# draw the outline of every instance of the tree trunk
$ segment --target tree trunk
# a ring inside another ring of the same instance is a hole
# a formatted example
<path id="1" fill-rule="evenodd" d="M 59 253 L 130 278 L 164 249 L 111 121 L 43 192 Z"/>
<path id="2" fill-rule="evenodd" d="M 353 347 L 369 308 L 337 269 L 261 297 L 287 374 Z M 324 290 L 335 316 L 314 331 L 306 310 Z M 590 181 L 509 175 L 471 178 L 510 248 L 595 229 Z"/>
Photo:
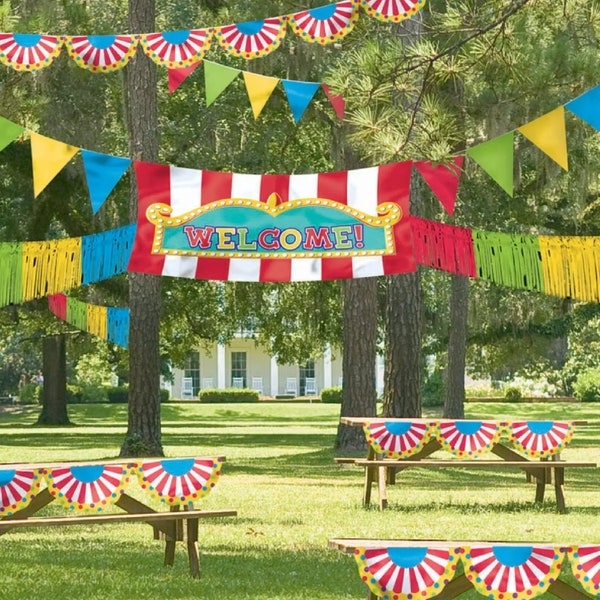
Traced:
<path id="1" fill-rule="evenodd" d="M 384 374 L 384 415 L 390 417 L 420 417 L 422 408 L 421 395 L 422 364 L 421 353 L 422 331 L 422 306 L 420 276 L 418 272 L 388 276 L 386 292 L 385 346 L 386 350 Z"/>
<path id="2" fill-rule="evenodd" d="M 70 425 L 67 410 L 66 377 L 66 343 L 64 334 L 44 337 L 42 341 L 43 369 L 42 410 L 37 422 L 40 425 Z"/>
<path id="3" fill-rule="evenodd" d="M 452 274 L 451 285 L 450 316 L 450 330 L 448 348 L 448 363 L 445 400 L 443 413 L 445 418 L 464 418 L 465 381 L 466 348 L 469 287 L 469 281 L 467 277 Z"/>
<path id="4" fill-rule="evenodd" d="M 376 416 L 376 349 L 377 327 L 377 278 L 364 278 L 347 280 L 343 282 L 344 297 L 343 348 L 343 398 L 340 416 Z M 366 450 L 366 441 L 362 429 L 339 423 L 335 447 L 337 454 L 349 455 L 364 454 Z"/>
<path id="5" fill-rule="evenodd" d="M 121 456 L 162 456 L 160 408 L 160 367 L 159 344 L 160 296 L 160 277 L 130 272 L 129 276 L 130 294 L 130 321 L 129 354 L 130 379 L 127 434 L 121 449 Z M 141 52 L 137 52 L 126 70 L 126 105 L 131 158 L 157 163 L 158 155 L 157 81 L 156 65 Z M 129 24 L 131 34 L 155 31 L 155 0 L 129 0 Z M 133 221 L 137 221 L 137 189 L 135 178 L 132 176 L 130 215 Z"/>

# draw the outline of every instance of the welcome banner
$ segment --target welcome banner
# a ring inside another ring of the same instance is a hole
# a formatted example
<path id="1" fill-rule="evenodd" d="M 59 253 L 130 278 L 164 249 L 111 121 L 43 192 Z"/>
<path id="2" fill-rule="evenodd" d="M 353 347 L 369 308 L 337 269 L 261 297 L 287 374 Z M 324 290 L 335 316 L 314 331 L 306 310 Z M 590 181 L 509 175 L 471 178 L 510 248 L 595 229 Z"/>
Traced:
<path id="1" fill-rule="evenodd" d="M 368 277 L 414 271 L 416 267 L 408 209 L 412 161 L 342 172 L 299 175 L 258 175 L 203 171 L 139 162 L 134 164 L 138 186 L 138 222 L 136 238 L 128 270 L 160 275 L 215 280 L 288 282 Z"/>

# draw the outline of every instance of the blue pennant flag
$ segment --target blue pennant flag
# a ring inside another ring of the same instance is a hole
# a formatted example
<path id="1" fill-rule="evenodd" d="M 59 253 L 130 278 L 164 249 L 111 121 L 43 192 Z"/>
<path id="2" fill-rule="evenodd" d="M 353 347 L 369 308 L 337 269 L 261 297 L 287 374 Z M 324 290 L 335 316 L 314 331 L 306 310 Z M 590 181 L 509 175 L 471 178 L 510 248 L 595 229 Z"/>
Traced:
<path id="1" fill-rule="evenodd" d="M 321 85 L 320 83 L 294 81 L 288 80 L 281 80 L 296 123 L 299 121 L 309 104 Z"/>
<path id="2" fill-rule="evenodd" d="M 81 150 L 93 211 L 96 214 L 108 196 L 117 184 L 131 163 L 130 159 L 117 157 L 103 154 L 83 149 Z"/>
<path id="3" fill-rule="evenodd" d="M 565 106 L 567 109 L 599 131 L 600 131 L 600 113 L 597 108 L 600 104 L 600 86 L 598 86 L 569 102 Z"/>

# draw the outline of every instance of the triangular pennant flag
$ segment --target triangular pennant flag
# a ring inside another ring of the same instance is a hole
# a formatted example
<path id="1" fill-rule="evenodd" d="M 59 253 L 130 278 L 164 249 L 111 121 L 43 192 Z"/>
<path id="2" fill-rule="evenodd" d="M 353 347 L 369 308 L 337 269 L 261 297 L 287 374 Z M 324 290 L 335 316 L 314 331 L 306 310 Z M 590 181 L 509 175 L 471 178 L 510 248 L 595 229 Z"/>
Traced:
<path id="1" fill-rule="evenodd" d="M 130 159 L 112 156 L 86 150 L 81 150 L 93 211 L 96 214 L 108 196 L 119 181 L 131 163 Z"/>
<path id="2" fill-rule="evenodd" d="M 257 119 L 278 83 L 279 79 L 256 74 L 244 71 L 243 74 L 248 94 L 254 115 L 255 119 Z"/>
<path id="3" fill-rule="evenodd" d="M 320 87 L 319 83 L 295 81 L 289 80 L 281 80 L 296 123 L 300 120 L 308 105 Z"/>
<path id="4" fill-rule="evenodd" d="M 34 191 L 34 196 L 36 198 L 80 149 L 50 138 L 35 133 L 31 133 L 31 149 L 33 169 Z"/>
<path id="5" fill-rule="evenodd" d="M 514 132 L 513 131 L 473 147 L 467 150 L 467 154 L 477 162 L 482 169 L 488 173 L 511 197 L 513 196 L 514 176 L 513 172 L 514 168 Z"/>
<path id="6" fill-rule="evenodd" d="M 23 133 L 25 129 L 19 125 L 8 120 L 0 116 L 0 151 L 7 147 L 11 143 L 19 137 Z"/>
<path id="7" fill-rule="evenodd" d="M 455 158 L 453 164 L 447 165 L 440 165 L 434 166 L 430 161 L 424 161 L 416 162 L 415 166 L 420 173 L 427 184 L 447 211 L 449 215 L 453 215 L 456 199 L 461 171 L 464 159 L 463 155 Z"/>
<path id="8" fill-rule="evenodd" d="M 204 65 L 205 84 L 206 106 L 210 106 L 214 101 L 231 83 L 239 74 L 241 71 L 237 69 L 225 66 L 205 60 Z"/>
<path id="9" fill-rule="evenodd" d="M 600 104 L 600 86 L 598 86 L 569 102 L 565 105 L 567 109 L 596 129 L 600 131 L 600 111 L 598 111 L 598 107 Z"/>
<path id="10" fill-rule="evenodd" d="M 341 94 L 333 94 L 331 90 L 328 85 L 322 83 L 322 87 L 339 119 L 342 120 L 344 119 L 345 109 L 345 100 Z"/>
<path id="11" fill-rule="evenodd" d="M 169 94 L 172 94 L 194 71 L 200 64 L 200 62 L 197 62 L 189 66 L 181 68 L 173 69 L 168 69 L 168 76 Z"/>
<path id="12" fill-rule="evenodd" d="M 564 169 L 568 171 L 568 165 L 565 122 L 564 115 L 564 106 L 562 106 L 523 126 L 518 128 L 520 132 Z"/>

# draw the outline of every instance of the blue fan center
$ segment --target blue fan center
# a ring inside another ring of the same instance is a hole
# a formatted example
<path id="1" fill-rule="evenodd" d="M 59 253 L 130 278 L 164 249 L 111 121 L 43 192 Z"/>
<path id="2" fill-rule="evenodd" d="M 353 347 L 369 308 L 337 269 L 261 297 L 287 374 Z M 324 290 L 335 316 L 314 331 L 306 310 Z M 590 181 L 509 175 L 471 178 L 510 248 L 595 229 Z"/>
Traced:
<path id="1" fill-rule="evenodd" d="M 385 426 L 388 431 L 394 435 L 403 435 L 407 433 L 410 429 L 413 423 L 410 422 L 385 422 Z"/>
<path id="2" fill-rule="evenodd" d="M 170 44 L 178 45 L 186 42 L 190 34 L 189 30 L 182 30 L 178 31 L 163 32 L 162 34 L 163 38 Z"/>
<path id="3" fill-rule="evenodd" d="M 188 459 L 181 459 L 165 461 L 162 462 L 162 466 L 165 471 L 169 474 L 173 476 L 181 476 L 186 474 L 190 472 L 194 465 L 194 458 Z"/>
<path id="4" fill-rule="evenodd" d="M 336 8 L 336 4 L 330 4 L 332 5 L 327 5 L 313 9 L 308 11 L 311 16 L 312 17 L 318 20 L 327 20 L 331 18 L 335 14 Z"/>
<path id="5" fill-rule="evenodd" d="M 20 34 L 16 33 L 12 35 L 14 39 L 17 44 L 22 47 L 33 47 L 37 45 L 40 41 L 42 36 L 39 34 Z"/>
<path id="6" fill-rule="evenodd" d="M 242 34 L 251 36 L 256 34 L 260 32 L 264 25 L 264 20 L 258 20 L 254 21 L 246 22 L 237 24 L 237 28 Z"/>
<path id="7" fill-rule="evenodd" d="M 107 49 L 112 46 L 116 39 L 116 35 L 104 35 L 102 36 L 88 36 L 88 42 L 95 48 L 101 50 Z"/>
<path id="8" fill-rule="evenodd" d="M 548 433 L 552 429 L 553 425 L 553 421 L 531 421 L 527 423 L 530 430 L 534 433 L 538 435 L 543 435 Z"/>
<path id="9" fill-rule="evenodd" d="M 422 563 L 426 556 L 427 552 L 427 548 L 388 548 L 387 551 L 390 558 L 395 565 L 404 568 L 413 568 Z"/>
<path id="10" fill-rule="evenodd" d="M 81 482 L 86 483 L 91 483 L 96 481 L 102 476 L 104 469 L 104 465 L 92 465 L 88 466 L 77 466 L 71 468 L 71 473 L 75 479 Z"/>
<path id="11" fill-rule="evenodd" d="M 2 470 L 4 471 L 0 471 L 0 486 L 4 486 L 11 482 L 15 476 L 16 472 L 15 470 Z"/>
<path id="12" fill-rule="evenodd" d="M 500 563 L 508 567 L 517 567 L 523 564 L 530 558 L 533 548 L 529 546 L 500 546 L 498 547 L 493 547 L 492 550 L 495 557 Z"/>
<path id="13" fill-rule="evenodd" d="M 472 435 L 478 432 L 483 424 L 479 421 L 456 421 L 455 424 L 456 427 L 459 432 L 465 435 Z"/>

